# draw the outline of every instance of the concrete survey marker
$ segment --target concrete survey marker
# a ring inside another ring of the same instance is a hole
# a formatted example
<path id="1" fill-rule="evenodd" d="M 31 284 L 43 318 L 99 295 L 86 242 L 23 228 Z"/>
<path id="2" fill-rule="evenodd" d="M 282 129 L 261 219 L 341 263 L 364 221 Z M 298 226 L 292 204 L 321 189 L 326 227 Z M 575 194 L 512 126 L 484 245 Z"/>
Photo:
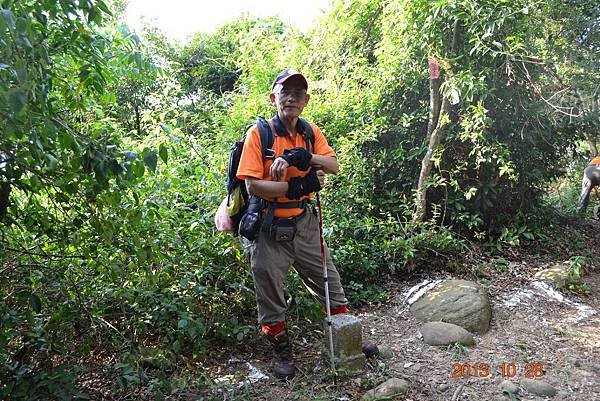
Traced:
<path id="1" fill-rule="evenodd" d="M 338 314 L 331 317 L 334 352 L 334 358 L 337 370 L 352 372 L 363 369 L 366 363 L 365 355 L 362 352 L 362 327 L 359 319 L 353 315 L 347 314 Z M 327 324 L 325 320 L 325 346 L 329 357 L 329 341 Z"/>

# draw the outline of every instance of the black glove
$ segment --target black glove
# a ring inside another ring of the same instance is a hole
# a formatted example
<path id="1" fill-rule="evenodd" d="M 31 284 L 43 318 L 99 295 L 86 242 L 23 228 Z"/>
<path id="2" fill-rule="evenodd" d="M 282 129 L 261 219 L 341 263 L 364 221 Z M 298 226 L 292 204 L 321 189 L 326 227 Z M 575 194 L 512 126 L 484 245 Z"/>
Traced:
<path id="1" fill-rule="evenodd" d="M 297 147 L 290 150 L 285 150 L 283 155 L 281 156 L 289 165 L 297 168 L 302 171 L 306 171 L 309 167 L 312 154 L 302 147 Z"/>
<path id="2" fill-rule="evenodd" d="M 289 199 L 299 199 L 303 196 L 322 189 L 315 170 L 311 170 L 305 177 L 297 177 L 291 178 L 288 182 L 288 190 L 285 196 Z"/>

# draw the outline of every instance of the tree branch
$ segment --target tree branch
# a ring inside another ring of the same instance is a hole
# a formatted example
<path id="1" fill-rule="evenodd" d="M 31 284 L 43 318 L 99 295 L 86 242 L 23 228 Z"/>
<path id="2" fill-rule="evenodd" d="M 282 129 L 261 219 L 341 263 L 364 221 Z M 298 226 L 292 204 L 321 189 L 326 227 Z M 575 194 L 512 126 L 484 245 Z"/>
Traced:
<path id="1" fill-rule="evenodd" d="M 375 23 L 375 22 L 383 10 L 385 5 L 381 5 L 375 12 L 370 20 L 366 30 L 365 39 L 364 37 L 363 47 L 367 47 L 366 46 L 370 37 L 371 31 L 372 28 Z"/>

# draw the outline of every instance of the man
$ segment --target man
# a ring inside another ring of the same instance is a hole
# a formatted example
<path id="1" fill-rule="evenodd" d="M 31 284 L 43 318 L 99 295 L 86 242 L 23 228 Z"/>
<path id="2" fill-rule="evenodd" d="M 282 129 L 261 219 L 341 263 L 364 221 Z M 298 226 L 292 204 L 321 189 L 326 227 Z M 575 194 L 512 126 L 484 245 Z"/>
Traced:
<path id="1" fill-rule="evenodd" d="M 274 136 L 272 160 L 263 160 L 261 140 L 258 128 L 254 126 L 248 130 L 236 177 L 245 181 L 249 194 L 277 204 L 273 214 L 274 218 L 270 230 L 261 230 L 257 238 L 249 247 L 258 308 L 258 318 L 262 331 L 273 346 L 275 356 L 274 373 L 277 378 L 284 380 L 293 378 L 295 373 L 290 337 L 286 328 L 285 317 L 287 306 L 282 285 L 292 264 L 310 292 L 325 306 L 325 295 L 318 218 L 315 210 L 307 201 L 323 187 L 325 173 L 337 174 L 339 168 L 335 153 L 318 127 L 311 123 L 315 143 L 307 151 L 306 128 L 299 118 L 310 97 L 307 93 L 308 83 L 305 77 L 297 71 L 289 69 L 280 73 L 274 81 L 269 98 L 277 113 L 269 122 Z M 331 314 L 348 313 L 347 300 L 340 282 L 340 278 L 330 256 L 329 250 L 325 247 Z M 370 357 L 377 352 L 376 347 L 370 346 L 364 350 Z M 262 213 L 268 215 L 268 209 Z"/>
<path id="2" fill-rule="evenodd" d="M 577 212 L 585 211 L 589 201 L 589 196 L 592 189 L 600 184 L 600 156 L 596 156 L 598 157 L 593 158 L 585 169 L 583 174 L 582 185 L 582 190 L 579 199 L 577 210 Z"/>

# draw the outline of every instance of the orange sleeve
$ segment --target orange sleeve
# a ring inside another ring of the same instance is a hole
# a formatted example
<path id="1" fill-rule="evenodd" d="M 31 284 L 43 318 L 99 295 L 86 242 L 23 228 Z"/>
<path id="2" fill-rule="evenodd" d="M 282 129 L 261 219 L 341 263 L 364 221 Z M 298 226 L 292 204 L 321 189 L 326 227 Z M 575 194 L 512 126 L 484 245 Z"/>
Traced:
<path id="1" fill-rule="evenodd" d="M 237 179 L 244 180 L 247 178 L 251 178 L 264 179 L 264 169 L 262 153 L 262 145 L 258 129 L 256 125 L 255 125 L 248 129 L 237 173 Z"/>
<path id="2" fill-rule="evenodd" d="M 328 143 L 327 140 L 320 130 L 320 128 L 313 124 L 311 124 L 314 134 L 315 138 L 314 151 L 313 153 L 324 156 L 329 156 L 336 157 L 335 153 Z"/>

